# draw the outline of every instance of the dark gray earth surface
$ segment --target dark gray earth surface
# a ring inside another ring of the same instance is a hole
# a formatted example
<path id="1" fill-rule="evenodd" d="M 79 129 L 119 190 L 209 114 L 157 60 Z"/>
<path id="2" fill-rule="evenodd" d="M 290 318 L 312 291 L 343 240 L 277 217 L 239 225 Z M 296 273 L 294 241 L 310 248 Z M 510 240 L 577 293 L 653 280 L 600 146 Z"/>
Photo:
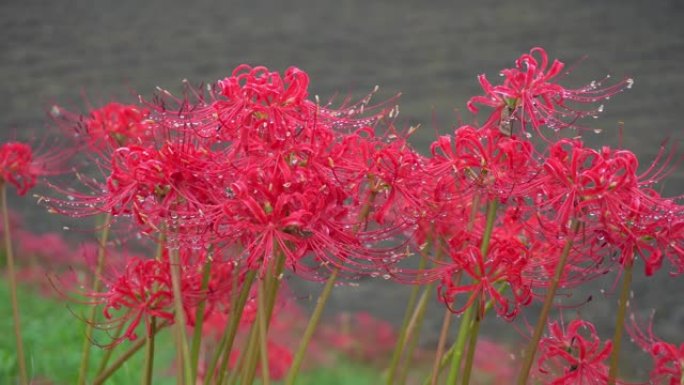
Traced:
<path id="1" fill-rule="evenodd" d="M 634 77 L 634 89 L 613 98 L 600 119 L 588 122 L 604 129 L 602 135 L 587 134 L 591 144 L 616 144 L 618 122 L 624 122 L 623 146 L 635 151 L 645 164 L 655 156 L 663 139 L 683 140 L 684 124 L 684 2 L 680 0 L 631 1 L 541 0 L 448 2 L 366 1 L 290 1 L 268 3 L 255 1 L 198 3 L 177 1 L 1 1 L 0 10 L 0 84 L 3 94 L 0 106 L 0 123 L 3 138 L 28 137 L 46 124 L 45 114 L 52 103 L 83 107 L 84 94 L 94 105 L 114 97 L 132 100 L 131 91 L 150 97 L 156 86 L 178 91 L 182 79 L 207 83 L 226 76 L 240 63 L 261 64 L 281 71 L 294 64 L 310 73 L 312 92 L 325 100 L 334 95 L 363 95 L 377 84 L 382 86 L 378 101 L 402 91 L 400 123 L 407 125 L 422 123 L 423 128 L 413 143 L 424 152 L 434 137 L 434 127 L 445 133 L 457 123 L 457 109 L 465 113 L 466 99 L 480 92 L 475 75 L 485 73 L 492 77 L 533 46 L 544 46 L 550 54 L 570 64 L 588 56 L 568 78 L 569 84 L 582 84 L 610 73 L 615 77 Z M 664 274 L 645 280 L 640 270 L 634 288 L 633 307 L 642 314 L 657 308 L 655 323 L 657 335 L 680 344 L 684 339 L 684 282 Z M 399 324 L 409 289 L 383 280 L 367 280 L 354 287 L 336 288 L 328 312 L 366 310 Z M 604 298 L 598 289 L 613 290 L 614 277 L 576 297 L 578 303 L 591 294 L 595 300 L 576 311 L 597 322 L 604 336 L 609 338 L 617 296 Z M 61 229 L 63 218 L 45 215 L 32 198 L 12 199 L 12 205 L 25 213 L 34 228 L 43 231 Z M 425 344 L 434 343 L 441 320 L 442 309 L 435 305 L 427 319 Z M 671 196 L 684 193 L 684 167 L 671 174 L 664 191 Z M 489 335 L 515 338 L 517 332 L 495 317 L 486 323 Z M 309 294 L 321 286 L 291 278 L 290 283 L 304 304 L 312 304 Z M 645 363 L 633 366 L 642 372 L 649 369 Z"/>

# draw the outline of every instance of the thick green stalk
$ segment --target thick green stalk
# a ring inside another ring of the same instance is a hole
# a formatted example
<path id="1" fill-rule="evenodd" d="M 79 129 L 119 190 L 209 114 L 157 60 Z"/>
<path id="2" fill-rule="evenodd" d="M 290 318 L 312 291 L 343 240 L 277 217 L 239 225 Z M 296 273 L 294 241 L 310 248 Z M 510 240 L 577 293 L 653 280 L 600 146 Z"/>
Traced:
<path id="1" fill-rule="evenodd" d="M 202 335 L 202 331 L 206 302 L 206 297 L 203 297 L 196 308 L 194 329 L 193 333 L 192 344 L 190 352 L 191 356 L 191 360 L 192 378 L 195 379 L 197 378 L 200 351 Z M 203 275 L 201 285 L 201 292 L 205 293 L 208 287 L 211 269 L 211 258 L 207 257 L 203 267 Z"/>
<path id="2" fill-rule="evenodd" d="M 293 360 L 293 362 L 288 373 L 285 381 L 285 385 L 294 385 L 298 372 L 305 355 L 309 343 L 319 322 L 320 318 L 331 293 L 338 275 L 339 269 L 334 269 L 327 281 L 325 286 L 317 301 L 316 306 L 311 316 Z"/>
<path id="3" fill-rule="evenodd" d="M 570 252 L 572 248 L 574 237 L 579 228 L 580 222 L 573 219 L 571 227 L 572 229 L 568 237 L 560 256 L 553 279 L 550 284 L 538 321 L 534 330 L 533 335 L 527 346 L 521 371 L 517 383 L 519 385 L 526 385 L 530 370 L 533 364 L 539 341 L 546 327 L 546 322 L 555 298 L 555 295 L 561 279 Z"/>
<path id="4" fill-rule="evenodd" d="M 11 239 L 11 231 L 8 211 L 7 208 L 7 193 L 5 183 L 0 178 L 0 197 L 2 208 L 2 212 L 4 228 L 4 239 L 7 263 L 10 292 L 10 298 L 12 310 L 14 327 L 14 331 L 16 343 L 16 351 L 19 370 L 19 379 L 21 385 L 29 385 L 21 328 L 19 306 L 17 295 L 17 289 L 16 276 L 14 264 L 14 257 Z"/>
<path id="5" fill-rule="evenodd" d="M 404 385 L 408 376 L 408 372 L 412 365 L 412 361 L 414 357 L 414 353 L 418 345 L 420 336 L 427 308 L 428 300 L 430 293 L 432 293 L 434 288 L 434 284 L 430 284 L 425 287 L 419 303 L 419 311 L 414 322 L 411 322 L 409 328 L 407 338 L 407 348 L 405 354 L 405 359 L 402 364 L 397 383 L 399 385 Z"/>
<path id="6" fill-rule="evenodd" d="M 619 356 L 622 340 L 627 304 L 628 303 L 633 275 L 633 258 L 632 260 L 627 261 L 624 267 L 624 272 L 623 283 L 620 296 L 618 311 L 615 323 L 615 331 L 613 339 L 613 348 L 610 359 L 610 364 L 608 385 L 615 385 L 618 374 Z"/>
<path id="7" fill-rule="evenodd" d="M 278 252 L 274 266 L 272 266 L 271 271 L 268 276 L 267 285 L 266 285 L 268 292 L 267 291 L 266 302 L 267 306 L 266 311 L 266 316 L 267 330 L 269 325 L 273 310 L 276 302 L 277 292 L 279 288 L 281 280 L 281 276 L 285 262 L 285 256 L 283 252 Z M 252 348 L 250 356 L 248 356 L 246 371 L 241 385 L 251 385 L 254 381 L 256 373 L 256 366 L 258 355 L 260 351 L 258 340 L 258 333 L 254 333 L 255 335 L 254 341 L 251 341 Z M 253 329 L 257 325 L 253 325 Z"/>
<path id="8" fill-rule="evenodd" d="M 79 371 L 77 385 L 85 385 L 87 371 L 89 366 L 92 335 L 95 322 L 97 307 L 92 305 L 88 316 L 88 320 L 86 324 L 85 336 L 82 351 L 82 356 Z M 105 217 L 103 222 L 103 226 L 98 247 L 98 255 L 96 269 L 93 278 L 93 291 L 96 293 L 101 290 L 102 283 L 100 279 L 104 266 L 106 255 L 106 242 L 108 241 L 110 225 L 111 225 L 112 216 L 109 212 Z"/>
<path id="9" fill-rule="evenodd" d="M 447 381 L 447 384 L 455 384 L 460 374 L 461 364 L 469 330 L 471 329 L 472 319 L 471 321 L 474 311 L 472 306 L 467 309 L 461 317 L 457 339 L 453 347 L 453 352 L 451 358 L 451 365 Z"/>
<path id="10" fill-rule="evenodd" d="M 440 369 L 441 359 L 443 355 L 449 328 L 452 318 L 452 314 L 450 310 L 446 308 L 445 312 L 441 330 L 434 362 L 433 361 L 433 366 L 431 380 L 431 385 L 437 385 Z"/>
<path id="11" fill-rule="evenodd" d="M 139 350 L 146 345 L 146 339 L 141 339 L 136 341 L 133 345 L 114 361 L 115 362 L 104 370 L 101 371 L 92 383 L 91 385 L 103 385 L 111 375 L 115 372 L 131 357 Z M 165 322 L 160 325 L 158 325 L 154 331 L 154 336 L 161 330 L 165 327 L 168 326 L 168 322 Z"/>
<path id="12" fill-rule="evenodd" d="M 240 322 L 244 308 L 256 275 L 256 270 L 251 270 L 247 272 L 237 299 L 231 303 L 231 312 L 228 324 L 217 349 L 205 375 L 204 385 L 209 385 L 214 373 L 219 360 L 223 357 L 221 364 L 217 383 L 221 385 L 230 360 L 230 355 Z"/>
<path id="13" fill-rule="evenodd" d="M 146 337 L 146 347 L 145 364 L 145 368 L 143 374 L 142 385 L 151 385 L 153 376 L 154 357 L 155 341 L 154 337 L 156 325 L 156 317 L 151 316 L 149 321 L 150 323 L 150 332 Z"/>
<path id="14" fill-rule="evenodd" d="M 96 372 L 96 377 L 100 375 L 106 368 L 109 361 L 117 345 L 116 345 L 106 349 Z M 114 341 L 120 338 L 126 323 L 120 322 L 116 330 L 112 336 Z"/>
<path id="15" fill-rule="evenodd" d="M 452 357 L 454 353 L 457 349 L 457 344 L 455 343 L 439 358 L 439 362 L 438 375 L 446 367 Z M 430 373 L 424 380 L 422 384 L 425 385 L 431 385 L 432 380 L 432 376 Z M 489 300 L 486 305 L 484 311 L 485 315 L 493 306 L 493 301 Z"/>
<path id="16" fill-rule="evenodd" d="M 260 347 L 260 352 L 262 375 L 262 381 L 263 385 L 270 385 L 270 379 L 267 344 L 267 325 L 264 295 L 265 297 L 265 286 L 262 280 L 262 286 L 257 294 L 257 309 L 258 335 Z"/>
<path id="17" fill-rule="evenodd" d="M 169 250 L 172 285 L 174 300 L 175 320 L 179 341 L 179 345 L 181 362 L 179 362 L 179 369 L 183 372 L 184 385 L 193 385 L 195 382 L 192 376 L 192 371 L 191 367 L 189 346 L 185 330 L 186 326 L 185 311 L 182 301 L 181 284 L 181 269 L 178 249 Z"/>
<path id="18" fill-rule="evenodd" d="M 451 366 L 447 382 L 449 384 L 454 384 L 460 374 L 462 360 L 466 341 L 471 330 L 475 310 L 474 306 L 470 306 L 464 313 L 462 317 L 456 341 L 454 345 L 454 352 L 452 356 Z M 480 252 L 483 257 L 487 255 L 489 249 L 491 237 L 496 218 L 496 214 L 498 207 L 498 201 L 492 199 L 487 206 L 487 211 L 486 222 L 482 240 L 480 247 Z"/>
<path id="19" fill-rule="evenodd" d="M 415 311 L 415 306 L 420 290 L 420 285 L 414 285 L 412 289 L 406 309 L 404 317 L 395 348 L 393 352 L 388 370 L 387 385 L 393 385 L 397 368 L 405 346 L 407 329 Z M 419 263 L 419 271 L 425 268 L 427 257 L 423 255 Z"/>
<path id="20" fill-rule="evenodd" d="M 475 318 L 472 324 L 471 328 L 469 332 L 469 345 L 468 347 L 462 380 L 462 385 L 469 385 L 475 353 L 481 322 L 482 314 L 475 314 Z M 479 307 L 479 299 L 474 305 L 476 309 Z"/>

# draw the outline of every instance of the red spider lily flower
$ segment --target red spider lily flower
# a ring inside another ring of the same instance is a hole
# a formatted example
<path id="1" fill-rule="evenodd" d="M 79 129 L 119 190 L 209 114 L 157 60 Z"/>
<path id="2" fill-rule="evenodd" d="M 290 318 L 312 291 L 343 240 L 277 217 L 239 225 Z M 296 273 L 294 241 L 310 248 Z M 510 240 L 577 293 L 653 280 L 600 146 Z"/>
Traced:
<path id="1" fill-rule="evenodd" d="M 300 141 L 305 138 L 315 140 L 320 128 L 356 129 L 373 124 L 382 114 L 375 115 L 365 119 L 354 118 L 364 112 L 370 100 L 370 95 L 357 104 L 337 110 L 322 106 L 308 99 L 309 76 L 305 72 L 295 67 L 288 68 L 283 76 L 262 66 L 253 67 L 246 65 L 241 65 L 234 70 L 231 76 L 218 82 L 219 94 L 213 104 L 214 112 L 220 122 L 221 138 L 227 141 L 237 141 L 237 147 L 248 148 L 255 142 L 266 142 L 276 145 L 295 140 Z"/>
<path id="2" fill-rule="evenodd" d="M 653 368 L 650 374 L 650 380 L 649 384 L 658 385 L 680 385 L 684 379 L 684 343 L 678 345 L 664 341 L 656 337 L 653 332 L 652 321 L 643 330 L 639 326 L 633 313 L 630 320 L 627 330 L 635 343 L 642 349 L 651 356 L 654 364 Z"/>
<path id="3" fill-rule="evenodd" d="M 131 256 L 124 270 L 113 279 L 106 279 L 107 287 L 106 292 L 89 294 L 95 302 L 104 304 L 103 313 L 109 324 L 126 326 L 121 337 L 113 342 L 113 345 L 126 339 L 133 340 L 137 338 L 136 329 L 141 322 L 145 322 L 149 334 L 149 317 L 156 317 L 172 323 L 174 319 L 173 291 L 171 274 L 171 263 L 168 258 L 168 254 L 164 254 L 163 259 L 145 259 Z M 231 277 L 212 278 L 207 289 L 202 291 L 202 270 L 207 254 L 196 254 L 187 250 L 181 253 L 181 274 L 180 288 L 184 310 L 189 316 L 187 320 L 189 325 L 193 325 L 193 310 L 200 301 L 207 301 L 206 313 L 213 311 L 215 301 L 224 301 L 232 287 Z M 215 274 L 225 272 L 219 262 L 211 262 L 217 265 Z M 232 263 L 227 263 L 228 269 L 232 271 Z"/>
<path id="4" fill-rule="evenodd" d="M 559 322 L 550 322 L 549 327 L 549 335 L 541 340 L 539 346 L 540 357 L 537 363 L 540 372 L 548 379 L 546 383 L 550 385 L 599 385 L 606 384 L 608 380 L 608 367 L 605 363 L 612 351 L 612 341 L 603 342 L 599 337 L 593 324 L 587 321 L 576 319 L 571 322 L 565 330 Z"/>
<path id="5" fill-rule="evenodd" d="M 684 207 L 675 203 L 674 199 L 663 198 L 650 187 L 669 172 L 665 165 L 657 167 L 655 162 L 645 173 L 637 173 L 638 161 L 634 153 L 626 150 L 616 150 L 604 147 L 599 151 L 585 147 L 580 140 L 563 139 L 551 145 L 550 152 L 544 163 L 543 171 L 534 183 L 531 191 L 537 189 L 539 196 L 535 199 L 541 212 L 546 212 L 561 225 L 567 226 L 572 219 L 582 222 L 584 235 L 593 233 L 587 244 L 595 243 L 596 250 L 607 247 L 619 249 L 621 264 L 631 263 L 636 252 L 645 262 L 646 275 L 651 275 L 659 268 L 665 255 L 672 261 L 676 272 L 681 273 L 684 259 L 682 212 Z"/>
<path id="6" fill-rule="evenodd" d="M 156 232 L 166 228 L 171 242 L 181 241 L 175 237 L 195 237 L 211 228 L 210 224 L 204 223 L 201 218 L 203 205 L 211 203 L 216 185 L 212 180 L 216 163 L 213 153 L 201 147 L 179 141 L 169 141 L 160 148 L 133 145 L 119 147 L 114 150 L 108 163 L 100 165 L 106 177 L 105 182 L 79 175 L 79 180 L 95 192 L 85 193 L 53 186 L 58 191 L 66 195 L 68 199 L 42 198 L 45 203 L 58 212 L 77 217 L 105 213 L 116 216 L 132 214 L 144 233 Z M 204 245 L 195 239 L 193 246 Z"/>
<path id="7" fill-rule="evenodd" d="M 562 224 L 568 224 L 571 219 L 585 219 L 588 214 L 598 215 L 619 210 L 625 199 L 630 197 L 638 186 L 638 177 L 636 173 L 637 159 L 633 153 L 625 150 L 615 151 L 605 148 L 600 151 L 585 147 L 580 140 L 563 139 L 551 145 L 543 166 L 544 172 L 537 181 L 543 194 L 543 202 L 538 202 L 557 213 L 556 220 Z"/>
<path id="8" fill-rule="evenodd" d="M 390 132 L 382 136 L 376 136 L 369 127 L 343 138 L 342 142 L 332 150 L 330 158 L 335 160 L 333 170 L 342 185 L 351 186 L 351 194 L 356 199 L 359 210 L 368 210 L 357 215 L 366 221 L 373 219 L 383 225 L 388 216 L 400 222 L 410 223 L 415 218 L 425 215 L 426 205 L 426 187 L 429 176 L 425 171 L 426 159 L 416 152 L 409 144 L 407 135 Z M 374 218 L 368 218 L 366 214 L 374 211 Z"/>
<path id="9" fill-rule="evenodd" d="M 577 89 L 568 89 L 554 82 L 566 66 L 556 59 L 550 65 L 546 50 L 537 47 L 516 59 L 515 68 L 503 69 L 500 74 L 504 77 L 503 84 L 493 86 L 483 74 L 477 77 L 486 95 L 472 97 L 468 103 L 469 110 L 474 113 L 478 112 L 477 103 L 494 109 L 484 126 L 495 129 L 501 129 L 510 135 L 512 126 L 519 127 L 520 131 L 529 134 L 528 124 L 538 134 L 542 125 L 557 131 L 564 128 L 577 127 L 575 123 L 578 119 L 590 116 L 595 116 L 603 110 L 603 105 L 586 110 L 578 109 L 573 105 L 580 104 L 595 104 L 610 97 L 626 88 L 631 88 L 634 80 L 626 79 L 604 88 L 600 82 L 593 82 Z"/>
<path id="10" fill-rule="evenodd" d="M 39 155 L 32 150 L 31 146 L 25 143 L 12 141 L 4 143 L 0 145 L 0 184 L 7 182 L 16 188 L 18 195 L 22 196 L 35 186 L 39 177 L 50 175 L 57 173 L 57 169 L 68 155 L 67 152 L 58 152 L 54 151 Z"/>
<path id="11" fill-rule="evenodd" d="M 506 320 L 511 320 L 516 317 L 521 307 L 530 303 L 531 299 L 531 291 L 521 278 L 521 269 L 526 263 L 524 247 L 503 241 L 493 241 L 488 254 L 484 257 L 478 248 L 471 245 L 464 246 L 460 243 L 452 246 L 457 250 L 450 252 L 453 264 L 445 269 L 438 291 L 440 298 L 453 313 L 461 314 L 478 300 L 478 313 L 480 317 L 484 317 L 485 306 L 490 298 L 497 313 Z M 456 301 L 462 295 L 466 297 L 462 305 L 454 307 Z M 510 294 L 503 294 L 506 290 Z"/>
<path id="12" fill-rule="evenodd" d="M 55 123 L 67 133 L 74 135 L 88 146 L 89 150 L 100 151 L 108 147 L 115 148 L 127 145 L 148 143 L 155 135 L 155 123 L 152 119 L 150 109 L 136 105 L 111 102 L 99 108 L 91 108 L 87 115 L 82 115 L 68 110 L 59 106 L 52 106 L 51 116 Z"/>
<path id="13" fill-rule="evenodd" d="M 503 199 L 513 198 L 520 194 L 519 190 L 527 184 L 538 171 L 539 166 L 533 158 L 533 148 L 531 143 L 502 133 L 495 129 L 484 128 L 479 130 L 471 126 L 462 126 L 455 130 L 453 137 L 443 136 L 431 145 L 431 150 L 433 157 L 429 172 L 439 177 L 439 184 L 443 184 L 482 191 L 489 197 Z"/>

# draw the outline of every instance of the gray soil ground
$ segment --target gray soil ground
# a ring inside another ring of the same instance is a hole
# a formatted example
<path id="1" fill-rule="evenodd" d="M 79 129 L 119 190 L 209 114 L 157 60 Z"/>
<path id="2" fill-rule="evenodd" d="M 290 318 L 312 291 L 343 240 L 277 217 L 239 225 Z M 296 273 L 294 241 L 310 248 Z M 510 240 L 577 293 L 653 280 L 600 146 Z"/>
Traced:
<path id="1" fill-rule="evenodd" d="M 255 1 L 198 3 L 183 1 L 1 1 L 0 8 L 0 87 L 4 93 L 0 107 L 1 137 L 27 137 L 26 128 L 44 126 L 46 109 L 53 103 L 82 107 L 84 93 L 94 104 L 112 97 L 130 97 L 130 89 L 150 97 L 155 86 L 176 90 L 182 79 L 207 83 L 226 76 L 239 63 L 262 64 L 281 71 L 293 64 L 310 73 L 313 93 L 326 99 L 334 95 L 362 95 L 379 84 L 381 100 L 401 91 L 401 115 L 406 125 L 421 122 L 424 128 L 414 143 L 424 151 L 434 136 L 434 126 L 445 133 L 453 125 L 469 96 L 479 93 L 476 75 L 483 72 L 493 77 L 520 54 L 537 45 L 545 47 L 551 55 L 570 63 L 586 58 L 568 80 L 577 84 L 611 74 L 616 77 L 630 76 L 637 80 L 633 89 L 610 100 L 603 117 L 593 122 L 604 129 L 601 135 L 589 135 L 592 143 L 618 143 L 617 122 L 624 122 L 623 146 L 634 150 L 646 163 L 656 154 L 662 139 L 684 140 L 683 104 L 684 92 L 684 3 L 680 0 L 629 1 L 621 0 L 597 1 L 584 0 L 452 1 L 419 2 L 399 1 L 287 1 L 272 3 Z M 657 308 L 656 333 L 679 344 L 684 340 L 683 279 L 661 275 L 655 279 L 636 279 L 634 306 L 641 311 Z M 342 287 L 335 291 L 329 312 L 366 310 L 399 323 L 408 289 L 382 280 L 366 280 L 358 287 Z M 595 319 L 608 338 L 616 299 L 605 300 L 596 290 L 595 301 L 579 310 L 584 317 Z M 28 199 L 12 203 L 25 211 L 39 230 L 62 228 L 56 217 L 46 218 Z M 671 195 L 684 193 L 684 167 L 672 174 L 665 190 Z M 435 306 L 427 323 L 428 342 L 438 333 L 442 311 Z M 505 336 L 516 333 L 495 318 L 487 328 L 492 335 Z M 292 285 L 305 304 L 312 285 L 292 280 Z M 602 286 L 611 292 L 612 280 Z"/>

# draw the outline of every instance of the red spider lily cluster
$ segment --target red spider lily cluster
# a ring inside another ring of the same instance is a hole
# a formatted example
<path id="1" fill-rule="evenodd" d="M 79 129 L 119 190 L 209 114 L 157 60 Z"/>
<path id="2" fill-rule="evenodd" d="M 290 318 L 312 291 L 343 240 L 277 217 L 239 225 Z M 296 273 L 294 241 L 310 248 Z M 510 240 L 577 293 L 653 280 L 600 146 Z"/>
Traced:
<path id="1" fill-rule="evenodd" d="M 552 378 L 548 384 L 553 385 L 588 384 L 604 384 L 608 382 L 608 368 L 606 362 L 612 350 L 612 345 L 611 341 L 602 342 L 594 326 L 586 321 L 577 319 L 570 322 L 565 330 L 558 322 L 552 322 L 549 326 L 549 336 L 540 341 L 540 350 L 541 356 L 538 363 L 539 371 L 544 375 Z"/>
<path id="2" fill-rule="evenodd" d="M 370 97 L 337 107 L 310 99 L 308 74 L 293 67 L 281 74 L 262 67 L 240 66 L 228 77 L 203 90 L 187 86 L 181 98 L 161 89 L 155 97 L 131 106 L 113 102 L 82 115 L 54 107 L 54 120 L 77 140 L 83 156 L 97 172 L 78 171 L 73 186 L 53 182 L 54 196 L 39 199 L 53 211 L 76 217 L 103 214 L 123 239 L 139 234 L 157 243 L 156 257 L 129 256 L 103 273 L 99 265 L 92 291 L 85 294 L 102 309 L 104 321 L 91 324 L 122 329 L 114 343 L 137 339 L 141 324 L 148 339 L 153 338 L 156 320 L 180 328 L 222 324 L 222 343 L 215 345 L 216 357 L 205 371 L 193 370 L 208 383 L 229 368 L 248 384 L 259 370 L 265 379 L 283 377 L 291 363 L 294 371 L 285 380 L 291 385 L 302 358 L 260 334 L 277 328 L 277 293 L 285 269 L 289 275 L 327 282 L 320 303 L 324 303 L 339 275 L 347 280 L 378 276 L 433 289 L 448 311 L 461 316 L 474 350 L 479 323 L 492 308 L 505 321 L 515 321 L 527 305 L 543 301 L 543 309 L 526 353 L 518 384 L 527 384 L 529 367 L 536 361 L 540 379 L 552 385 L 622 383 L 605 360 L 619 352 L 618 343 L 603 342 L 589 321 L 572 320 L 565 330 L 560 322 L 546 321 L 557 296 L 613 271 L 623 276 L 627 291 L 635 264 L 642 263 L 646 277 L 656 274 L 667 260 L 671 275 L 684 273 L 684 208 L 677 197 L 663 197 L 656 187 L 673 169 L 673 154 L 663 145 L 656 159 L 641 172 L 636 154 L 624 148 L 591 148 L 579 137 L 567 132 L 588 129 L 581 120 L 602 113 L 604 101 L 634 84 L 627 78 L 608 84 L 608 78 L 573 90 L 559 84 L 565 64 L 549 58 L 544 50 L 536 47 L 516 60 L 514 67 L 501 71 L 502 84 L 492 84 L 484 74 L 478 78 L 485 94 L 471 98 L 467 108 L 477 115 L 479 104 L 492 110 L 481 125 L 474 121 L 434 140 L 428 157 L 416 152 L 408 142 L 416 128 L 398 129 L 395 119 L 397 110 L 387 102 L 370 106 Z M 25 194 L 44 173 L 26 144 L 8 143 L 0 148 L 0 178 Z M 640 332 L 641 345 L 656 358 L 652 381 L 681 381 L 681 349 Z M 232 348 L 236 327 L 245 323 L 252 328 L 244 349 Z M 474 353 L 455 343 L 453 357 L 468 356 L 466 364 L 452 363 L 455 371 L 473 366 Z M 373 338 L 395 339 L 381 327 L 358 318 L 355 327 L 377 330 Z M 414 338 L 421 300 L 401 339 Z M 101 260 L 108 254 L 102 241 Z M 311 333 L 301 343 L 305 350 Z M 618 319 L 618 337 L 624 322 Z M 621 299 L 621 315 L 627 303 Z"/>

